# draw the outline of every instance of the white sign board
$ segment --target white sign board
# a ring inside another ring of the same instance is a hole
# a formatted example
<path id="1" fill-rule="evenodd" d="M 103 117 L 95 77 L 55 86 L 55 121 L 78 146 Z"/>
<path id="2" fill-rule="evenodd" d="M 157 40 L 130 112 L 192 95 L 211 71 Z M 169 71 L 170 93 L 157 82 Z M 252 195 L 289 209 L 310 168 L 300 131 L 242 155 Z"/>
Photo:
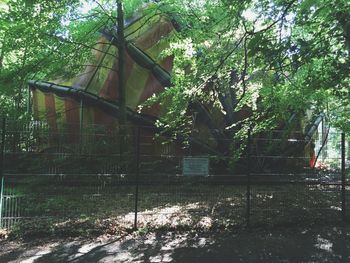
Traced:
<path id="1" fill-rule="evenodd" d="M 186 176 L 207 176 L 209 173 L 209 158 L 205 157 L 184 157 L 183 160 L 183 175 Z"/>

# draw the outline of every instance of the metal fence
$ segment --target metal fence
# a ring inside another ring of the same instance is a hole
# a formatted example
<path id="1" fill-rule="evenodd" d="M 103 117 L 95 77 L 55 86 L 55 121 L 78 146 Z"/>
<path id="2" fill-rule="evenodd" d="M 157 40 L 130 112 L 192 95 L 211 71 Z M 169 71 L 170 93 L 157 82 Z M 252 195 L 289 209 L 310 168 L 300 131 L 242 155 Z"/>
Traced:
<path id="1" fill-rule="evenodd" d="M 0 199 L 0 229 L 3 228 L 8 229 L 15 225 L 19 220 L 21 217 L 22 212 L 21 211 L 23 208 L 21 204 L 22 202 L 22 196 L 17 194 L 13 188 L 5 188 L 4 182 L 4 178 L 2 178 L 1 186 Z"/>
<path id="2" fill-rule="evenodd" d="M 161 136 L 156 137 L 145 127 L 128 127 L 123 139 L 127 146 L 121 154 L 120 143 L 121 139 L 118 131 L 106 132 L 100 127 L 87 127 L 80 139 L 68 132 L 53 134 L 46 125 L 34 122 L 21 124 L 17 121 L 8 121 L 2 128 L 2 153 L 1 170 L 4 182 L 1 187 L 0 228 L 11 228 L 17 221 L 26 222 L 40 219 L 58 227 L 73 221 L 91 220 L 105 224 L 111 223 L 121 228 L 152 227 L 164 227 L 175 228 L 180 227 L 197 228 L 298 223 L 320 221 L 331 222 L 344 220 L 349 203 L 349 178 L 345 135 L 334 130 L 328 134 L 326 148 L 323 142 L 324 137 L 316 133 L 313 139 L 314 149 L 308 149 L 303 140 L 302 132 L 285 133 L 281 131 L 247 134 L 239 139 L 223 139 L 219 142 L 208 141 L 207 145 L 221 144 L 229 146 L 230 151 L 223 154 L 201 153 L 201 150 L 190 144 L 185 146 Z M 208 174 L 204 176 L 183 175 L 184 157 L 201 157 L 208 160 L 209 164 Z"/>

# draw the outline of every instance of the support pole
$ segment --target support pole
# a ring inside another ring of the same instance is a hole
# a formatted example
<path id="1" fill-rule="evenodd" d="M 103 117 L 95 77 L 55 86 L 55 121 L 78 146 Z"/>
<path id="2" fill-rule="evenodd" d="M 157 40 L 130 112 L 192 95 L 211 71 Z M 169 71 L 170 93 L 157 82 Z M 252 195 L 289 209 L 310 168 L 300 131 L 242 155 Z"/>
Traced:
<path id="1" fill-rule="evenodd" d="M 120 130 L 119 134 L 120 136 L 119 140 L 120 146 L 120 161 L 122 169 L 122 173 L 126 173 L 126 161 L 124 157 L 127 151 L 126 136 L 126 104 L 125 81 L 125 49 L 124 26 L 124 15 L 122 1 L 118 0 L 117 3 L 117 35 L 118 57 L 118 98 L 120 109 L 119 114 L 119 120 Z"/>
<path id="2" fill-rule="evenodd" d="M 28 120 L 31 112 L 31 96 L 30 87 L 31 86 L 27 85 L 27 110 Z"/>
<path id="3" fill-rule="evenodd" d="M 125 125 L 126 121 L 126 107 L 125 84 L 125 49 L 124 26 L 124 14 L 123 9 L 122 2 L 119 0 L 117 5 L 118 9 L 117 26 L 117 32 L 118 54 L 118 89 L 119 95 L 120 117 L 120 124 Z"/>
<path id="4" fill-rule="evenodd" d="M 341 179 L 342 187 L 341 191 L 342 207 L 342 215 L 344 221 L 346 218 L 346 191 L 345 186 L 346 182 L 345 177 L 345 134 L 343 131 L 341 134 Z"/>
<path id="5" fill-rule="evenodd" d="M 3 204 L 3 200 L 4 184 L 4 178 L 2 175 L 1 180 L 1 184 L 0 199 L 0 228 L 1 230 L 3 225 L 2 221 L 2 217 L 3 211 L 2 212 Z"/>
<path id="6" fill-rule="evenodd" d="M 137 221 L 138 209 L 139 191 L 139 182 L 140 164 L 140 128 L 138 125 L 137 132 L 137 139 L 136 144 L 137 142 L 136 149 L 136 175 L 135 182 L 136 180 L 135 197 L 135 209 L 134 226 L 134 230 L 137 230 Z"/>
<path id="7" fill-rule="evenodd" d="M 250 225 L 250 219 L 251 201 L 251 178 L 250 174 L 251 156 L 251 152 L 250 154 L 251 146 L 251 129 L 250 127 L 248 131 L 247 146 L 247 180 L 246 199 L 246 225 L 249 229 Z"/>
<path id="8" fill-rule="evenodd" d="M 79 121 L 80 119 L 79 126 L 79 135 L 80 133 L 79 142 L 79 154 L 81 155 L 83 152 L 84 134 L 84 124 L 83 126 L 84 118 L 84 105 L 83 100 L 81 100 L 80 105 L 80 116 Z"/>
<path id="9" fill-rule="evenodd" d="M 1 180 L 0 199 L 0 228 L 1 230 L 3 224 L 2 222 L 3 206 L 3 202 L 4 184 L 4 175 L 3 170 L 4 166 L 3 161 L 4 163 L 4 156 L 5 142 L 6 124 L 6 119 L 7 118 L 3 117 L 2 124 L 1 142 L 0 157 L 0 174 Z"/>

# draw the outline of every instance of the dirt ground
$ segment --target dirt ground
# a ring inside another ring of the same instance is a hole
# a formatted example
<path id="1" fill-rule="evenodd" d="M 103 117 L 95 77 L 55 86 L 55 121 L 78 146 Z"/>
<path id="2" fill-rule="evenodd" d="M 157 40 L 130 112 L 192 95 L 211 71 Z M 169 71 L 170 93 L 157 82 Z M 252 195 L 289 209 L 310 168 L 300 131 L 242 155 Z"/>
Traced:
<path id="1" fill-rule="evenodd" d="M 103 236 L 91 239 L 68 238 L 64 239 L 44 239 L 21 241 L 12 241 L 6 240 L 0 242 L 0 262 L 51 262 L 150 262 L 350 262 L 350 224 L 329 226 L 331 225 L 303 227 L 282 227 L 266 229 L 256 228 L 235 230 L 179 231 L 168 232 L 164 231 L 148 232 L 144 229 L 132 234 L 121 237 Z"/>

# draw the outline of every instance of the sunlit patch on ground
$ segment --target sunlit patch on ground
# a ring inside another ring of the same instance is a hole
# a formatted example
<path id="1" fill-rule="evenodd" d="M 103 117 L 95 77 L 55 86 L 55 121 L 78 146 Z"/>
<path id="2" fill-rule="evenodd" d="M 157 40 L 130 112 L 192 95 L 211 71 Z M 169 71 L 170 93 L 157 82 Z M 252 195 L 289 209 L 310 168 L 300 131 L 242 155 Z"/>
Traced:
<path id="1" fill-rule="evenodd" d="M 333 243 L 331 241 L 321 237 L 319 234 L 317 237 L 317 244 L 316 242 L 315 247 L 329 252 L 332 252 Z"/>
<path id="2" fill-rule="evenodd" d="M 60 239 L 55 241 L 47 240 L 38 245 L 30 242 L 13 242 L 5 241 L 1 242 L 0 262 L 52 263 L 59 262 L 116 262 L 120 263 L 141 262 L 246 262 L 350 262 L 350 226 L 344 225 L 342 226 L 323 226 L 261 229 L 255 228 L 249 230 L 229 231 L 200 231 L 196 230 L 190 231 L 177 231 L 173 232 L 163 231 L 153 231 L 143 234 L 135 232 L 121 238 L 94 239 L 90 240 L 75 239 L 71 240 Z"/>
<path id="3" fill-rule="evenodd" d="M 208 228 L 212 227 L 213 220 L 210 216 L 202 216 L 203 212 L 209 209 L 208 205 L 202 204 L 198 202 L 196 203 L 192 203 L 182 206 L 177 205 L 173 206 L 161 207 L 140 211 L 137 216 L 138 220 L 137 221 L 139 227 L 164 227 L 164 226 L 172 228 L 188 226 L 198 227 L 203 228 Z M 122 222 L 127 225 L 131 225 L 134 223 L 135 215 L 134 213 L 129 213 L 124 216 L 119 216 L 118 219 Z"/>

